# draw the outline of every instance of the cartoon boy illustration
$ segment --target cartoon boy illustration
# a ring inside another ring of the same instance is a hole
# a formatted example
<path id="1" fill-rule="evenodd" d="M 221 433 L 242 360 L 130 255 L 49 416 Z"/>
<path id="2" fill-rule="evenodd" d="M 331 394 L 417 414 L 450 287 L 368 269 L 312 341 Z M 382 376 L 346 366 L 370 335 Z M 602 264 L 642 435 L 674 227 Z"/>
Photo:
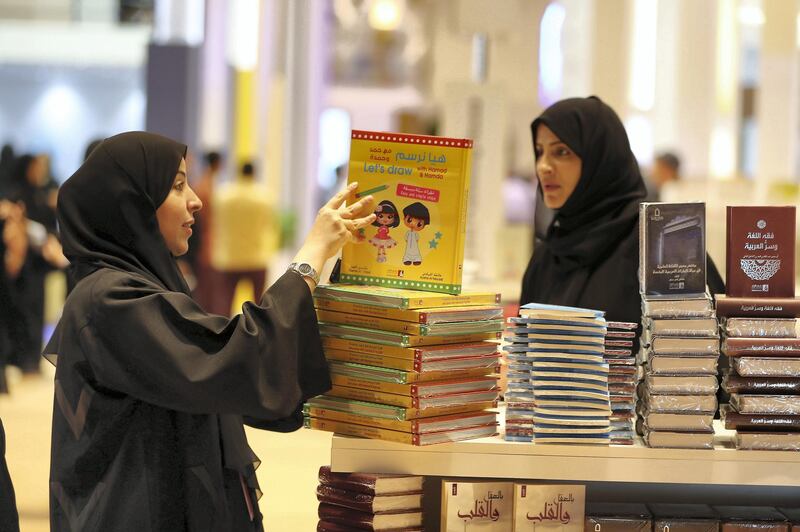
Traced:
<path id="1" fill-rule="evenodd" d="M 403 265 L 419 265 L 423 262 L 419 247 L 419 232 L 423 230 L 426 226 L 430 224 L 430 215 L 428 209 L 419 201 L 409 205 L 403 209 L 404 225 L 410 230 L 405 234 L 406 242 L 406 247 L 403 259 Z"/>
<path id="2" fill-rule="evenodd" d="M 376 220 L 371 224 L 378 227 L 377 233 L 368 241 L 377 248 L 377 256 L 376 261 L 381 264 L 387 260 L 385 249 L 393 248 L 398 242 L 389 236 L 389 229 L 399 226 L 399 215 L 395 206 L 391 201 L 385 200 L 380 202 L 375 210 Z"/>

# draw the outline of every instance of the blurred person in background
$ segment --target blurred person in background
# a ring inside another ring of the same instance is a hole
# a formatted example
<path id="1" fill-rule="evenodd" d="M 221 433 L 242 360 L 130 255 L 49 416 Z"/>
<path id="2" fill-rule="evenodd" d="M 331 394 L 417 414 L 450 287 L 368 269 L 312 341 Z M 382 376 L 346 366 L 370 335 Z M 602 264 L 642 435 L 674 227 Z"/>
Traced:
<path id="1" fill-rule="evenodd" d="M 190 249 L 187 258 L 196 280 L 193 296 L 203 308 L 209 311 L 216 307 L 214 302 L 218 297 L 218 289 L 211 258 L 214 243 L 213 234 L 213 202 L 214 192 L 219 180 L 223 165 L 223 159 L 221 153 L 214 151 L 208 151 L 205 156 L 205 167 L 194 188 L 196 194 L 203 204 L 202 212 L 195 217 L 194 231 L 190 240 Z"/>
<path id="2" fill-rule="evenodd" d="M 25 262 L 18 276 L 11 284 L 11 304 L 8 312 L 13 320 L 12 333 L 12 362 L 20 368 L 25 375 L 39 374 L 44 325 L 45 277 L 51 270 L 65 268 L 68 264 L 62 253 L 60 244 L 56 236 L 56 222 L 52 189 L 48 185 L 47 158 L 24 154 L 16 162 L 10 199 L 23 205 L 27 219 L 28 249 Z"/>
<path id="3" fill-rule="evenodd" d="M 0 312 L 0 393 L 9 393 L 5 373 L 6 357 L 10 350 L 9 330 L 13 325 L 6 310 L 10 304 L 10 290 L 9 283 L 17 277 L 24 263 L 28 245 L 23 206 L 5 200 L 0 200 L 0 272 L 0 308 L 4 310 Z M 0 418 L 0 532 L 19 532 L 19 522 L 14 490 L 5 458 L 6 445 L 4 427 Z"/>
<path id="4" fill-rule="evenodd" d="M 58 217 L 64 248 L 77 273 L 78 283 L 65 304 L 63 314 L 44 353 L 56 366 L 49 484 L 51 529 L 90 532 L 120 531 L 255 532 L 264 530 L 257 500 L 261 494 L 254 469 L 261 463 L 248 444 L 242 421 L 264 430 L 290 432 L 302 427 L 302 405 L 308 398 L 328 391 L 331 385 L 312 299 L 322 265 L 349 241 L 360 240 L 359 231 L 375 220 L 371 195 L 346 206 L 345 200 L 354 200 L 355 183 L 321 209 L 292 265 L 268 290 L 243 306 L 242 313 L 232 318 L 206 313 L 192 298 L 175 260 L 187 251 L 195 215 L 203 206 L 188 184 L 186 172 L 186 146 L 159 135 L 131 131 L 106 139 L 64 184 L 59 194 Z"/>
<path id="5" fill-rule="evenodd" d="M 255 169 L 252 162 L 246 162 L 242 166 L 239 178 L 219 188 L 214 194 L 213 235 L 225 235 L 213 239 L 212 264 L 218 275 L 219 295 L 213 312 L 229 316 L 237 284 L 243 280 L 250 280 L 255 294 L 261 293 L 266 281 L 268 264 L 277 249 L 280 233 L 279 221 L 267 189 L 255 180 Z"/>
<path id="6" fill-rule="evenodd" d="M 663 152 L 655 157 L 650 177 L 645 182 L 647 189 L 647 196 L 645 201 L 652 202 L 664 201 L 663 199 L 665 190 L 675 184 L 680 178 L 680 170 L 681 162 L 679 157 L 675 154 L 671 152 Z"/>
<path id="7" fill-rule="evenodd" d="M 0 199 L 7 198 L 10 192 L 11 192 L 15 158 L 13 147 L 9 144 L 4 144 L 0 150 Z"/>

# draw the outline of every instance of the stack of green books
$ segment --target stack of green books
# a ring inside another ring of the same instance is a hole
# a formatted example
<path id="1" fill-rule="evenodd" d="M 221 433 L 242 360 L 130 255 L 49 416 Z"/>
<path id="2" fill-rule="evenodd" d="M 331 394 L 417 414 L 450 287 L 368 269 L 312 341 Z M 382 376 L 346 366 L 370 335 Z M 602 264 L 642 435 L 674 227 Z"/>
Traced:
<path id="1" fill-rule="evenodd" d="M 498 293 L 466 293 L 456 295 L 359 285 L 323 285 L 315 290 L 315 302 L 326 355 L 330 365 L 333 387 L 327 394 L 308 400 L 304 409 L 306 427 L 349 435 L 422 445 L 490 436 L 496 434 L 496 413 L 487 409 L 496 407 L 498 394 L 497 377 L 499 359 L 498 344 L 503 328 L 503 313 Z"/>

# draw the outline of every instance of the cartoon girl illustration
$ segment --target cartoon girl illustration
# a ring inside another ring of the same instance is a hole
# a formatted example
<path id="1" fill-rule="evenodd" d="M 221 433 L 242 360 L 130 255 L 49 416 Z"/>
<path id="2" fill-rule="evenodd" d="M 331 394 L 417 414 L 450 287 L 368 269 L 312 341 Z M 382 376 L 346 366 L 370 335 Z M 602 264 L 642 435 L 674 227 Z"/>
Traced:
<path id="1" fill-rule="evenodd" d="M 398 242 L 389 236 L 389 229 L 397 227 L 400 223 L 400 219 L 396 207 L 392 202 L 387 200 L 383 200 L 378 205 L 375 211 L 377 218 L 371 225 L 379 227 L 376 235 L 368 241 L 378 249 L 376 262 L 382 263 L 387 261 L 385 250 L 393 248 Z"/>
<path id="2" fill-rule="evenodd" d="M 409 205 L 403 209 L 404 224 L 409 230 L 406 234 L 406 247 L 403 259 L 403 265 L 421 265 L 422 259 L 419 247 L 419 232 L 423 230 L 426 226 L 430 224 L 430 215 L 428 209 L 419 201 Z"/>

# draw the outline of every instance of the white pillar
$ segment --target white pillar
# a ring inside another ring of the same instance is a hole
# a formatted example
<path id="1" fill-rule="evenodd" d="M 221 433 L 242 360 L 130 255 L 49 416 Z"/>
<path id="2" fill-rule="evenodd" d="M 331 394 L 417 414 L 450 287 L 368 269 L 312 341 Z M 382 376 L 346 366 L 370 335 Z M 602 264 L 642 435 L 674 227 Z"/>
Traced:
<path id="1" fill-rule="evenodd" d="M 323 78 L 327 56 L 325 50 L 329 47 L 326 38 L 327 30 L 326 15 L 327 3 L 325 7 L 313 0 L 291 0 L 288 5 L 286 83 L 284 110 L 284 152 L 282 172 L 282 204 L 294 210 L 297 217 L 296 243 L 300 243 L 312 224 L 316 211 L 316 185 L 319 156 L 319 118 L 322 106 Z"/>
<path id="2" fill-rule="evenodd" d="M 765 22 L 762 28 L 762 42 L 756 107 L 757 139 L 757 166 L 756 176 L 759 181 L 796 181 L 798 174 L 798 130 L 800 87 L 798 76 L 798 37 L 797 33 L 798 3 L 794 0 L 763 0 Z"/>

